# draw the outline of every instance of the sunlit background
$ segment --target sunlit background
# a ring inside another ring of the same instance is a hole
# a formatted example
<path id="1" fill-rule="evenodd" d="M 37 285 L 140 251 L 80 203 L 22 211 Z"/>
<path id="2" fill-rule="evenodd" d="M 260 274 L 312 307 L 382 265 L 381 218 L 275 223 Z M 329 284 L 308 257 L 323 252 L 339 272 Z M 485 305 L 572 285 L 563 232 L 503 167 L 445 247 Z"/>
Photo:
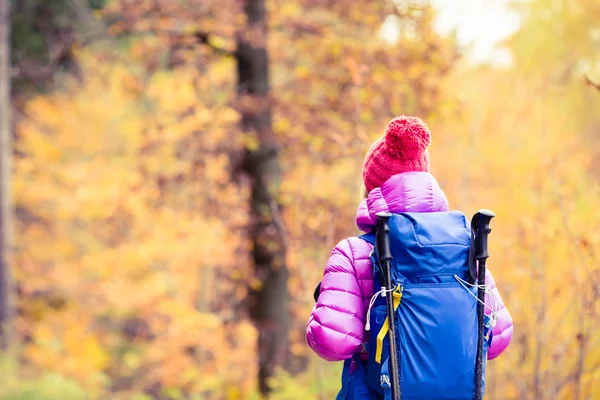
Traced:
<path id="1" fill-rule="evenodd" d="M 1 269 L 0 278 L 0 339 L 0 400 L 159 399 L 260 399 L 334 399 L 340 385 L 341 363 L 328 363 L 314 355 L 306 345 L 305 332 L 315 289 L 333 245 L 357 232 L 354 219 L 359 200 L 362 159 L 371 142 L 381 136 L 389 119 L 402 114 L 421 117 L 432 129 L 431 168 L 453 207 L 470 216 L 482 207 L 494 210 L 489 263 L 504 301 L 514 319 L 514 339 L 504 354 L 487 365 L 486 400 L 600 400 L 600 3 L 596 0 L 384 0 L 181 0 L 0 0 L 0 130 L 2 137 L 0 187 Z"/>

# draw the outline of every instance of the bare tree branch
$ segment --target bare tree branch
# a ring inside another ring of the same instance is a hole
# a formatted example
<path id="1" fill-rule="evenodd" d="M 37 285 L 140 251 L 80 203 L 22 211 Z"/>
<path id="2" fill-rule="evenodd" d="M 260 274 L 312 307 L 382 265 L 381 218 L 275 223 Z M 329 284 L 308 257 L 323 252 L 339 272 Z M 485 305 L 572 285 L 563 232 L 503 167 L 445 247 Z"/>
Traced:
<path id="1" fill-rule="evenodd" d="M 563 226 L 566 232 L 566 233 L 573 243 L 579 243 L 578 239 L 573 231 L 569 222 L 568 214 L 565 206 L 563 197 L 558 189 L 559 183 L 557 179 L 553 179 L 554 184 L 557 189 L 556 191 L 557 195 L 557 200 L 559 208 L 560 209 L 563 221 Z M 575 252 L 579 258 L 580 264 L 586 271 L 593 286 L 594 290 L 594 295 L 597 296 L 600 294 L 600 283 L 596 280 L 595 275 L 591 268 L 588 264 L 581 250 L 575 247 Z"/>
<path id="2" fill-rule="evenodd" d="M 66 3 L 75 17 L 73 21 L 75 25 L 74 31 L 77 36 L 78 41 L 82 43 L 88 43 L 96 40 L 103 39 L 105 40 L 110 38 L 109 32 L 107 27 L 102 20 L 94 17 L 93 11 L 86 0 L 71 0 Z"/>
<path id="3" fill-rule="evenodd" d="M 11 74 L 12 78 L 22 78 L 36 81 L 49 79 L 54 73 L 57 67 L 65 57 L 68 57 L 74 42 L 74 37 L 70 37 L 70 38 L 62 42 L 57 43 L 55 48 L 51 49 L 50 59 L 46 65 L 39 65 L 32 61 L 26 60 L 21 61 L 19 64 L 11 69 Z"/>
<path id="4" fill-rule="evenodd" d="M 584 374 L 592 374 L 600 370 L 600 362 L 598 362 L 592 366 L 581 371 L 576 371 L 566 376 L 557 383 L 554 387 L 554 394 L 558 394 L 562 388 L 569 384 L 574 383 L 580 378 L 579 373 Z"/>
<path id="5" fill-rule="evenodd" d="M 584 76 L 584 80 L 585 79 L 587 85 L 592 87 L 600 91 L 600 83 L 597 83 L 592 80 L 586 73 Z"/>
<path id="6" fill-rule="evenodd" d="M 233 49 L 224 48 L 219 46 L 214 43 L 213 39 L 215 35 L 205 31 L 198 30 L 191 32 L 186 32 L 178 30 L 159 30 L 155 31 L 151 31 L 159 35 L 166 35 L 172 38 L 183 40 L 188 39 L 192 39 L 199 43 L 208 47 L 212 49 L 216 54 L 224 56 L 235 56 L 237 52 Z M 146 32 L 141 32 L 142 34 L 151 32 L 150 31 Z"/>
<path id="7" fill-rule="evenodd" d="M 205 45 L 209 47 L 214 50 L 217 54 L 225 56 L 235 56 L 235 50 L 225 49 L 215 45 L 211 40 L 211 34 L 206 32 L 198 31 L 193 34 L 193 35 L 200 43 Z"/>

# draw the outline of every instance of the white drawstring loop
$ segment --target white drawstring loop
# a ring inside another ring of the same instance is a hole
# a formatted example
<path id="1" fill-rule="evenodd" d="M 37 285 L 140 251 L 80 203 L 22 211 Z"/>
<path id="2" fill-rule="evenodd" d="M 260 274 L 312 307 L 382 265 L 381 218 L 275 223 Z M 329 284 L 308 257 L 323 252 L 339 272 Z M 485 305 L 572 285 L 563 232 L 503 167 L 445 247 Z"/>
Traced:
<path id="1" fill-rule="evenodd" d="M 372 296 L 370 300 L 366 318 L 365 330 L 368 331 L 370 330 L 370 313 L 373 306 L 378 296 L 381 295 L 382 297 L 386 297 L 386 293 L 390 293 L 396 291 L 400 285 L 399 283 L 395 288 L 389 289 L 389 290 L 384 287 L 380 287 L 382 288 Z"/>
<path id="2" fill-rule="evenodd" d="M 489 285 L 484 285 L 472 284 L 464 280 L 455 274 L 454 277 L 477 301 L 481 303 L 487 308 L 491 311 L 490 316 L 490 320 L 486 327 L 495 327 L 498 319 L 497 311 L 500 304 L 499 300 Z M 492 305 L 491 307 L 481 300 L 468 289 L 467 285 L 474 288 L 483 288 L 485 293 L 490 297 Z"/>

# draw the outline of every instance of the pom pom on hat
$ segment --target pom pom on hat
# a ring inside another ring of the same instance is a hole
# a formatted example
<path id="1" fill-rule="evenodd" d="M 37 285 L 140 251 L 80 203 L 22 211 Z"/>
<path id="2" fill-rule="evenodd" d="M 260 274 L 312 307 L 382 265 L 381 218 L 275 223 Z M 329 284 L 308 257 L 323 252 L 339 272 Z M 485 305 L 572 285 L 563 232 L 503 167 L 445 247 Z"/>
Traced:
<path id="1" fill-rule="evenodd" d="M 409 159 L 416 158 L 426 150 L 431 142 L 431 133 L 425 124 L 417 118 L 411 117 L 403 117 L 392 120 L 389 124 L 385 134 L 385 138 L 382 148 L 383 152 L 393 157 L 400 159 Z"/>
<path id="2" fill-rule="evenodd" d="M 363 166 L 363 181 L 368 192 L 379 186 L 392 176 L 402 172 L 417 171 L 429 172 L 429 155 L 427 149 L 431 142 L 431 134 L 425 123 L 418 118 L 402 116 L 393 119 L 389 124 L 383 137 L 377 140 L 368 151 Z"/>

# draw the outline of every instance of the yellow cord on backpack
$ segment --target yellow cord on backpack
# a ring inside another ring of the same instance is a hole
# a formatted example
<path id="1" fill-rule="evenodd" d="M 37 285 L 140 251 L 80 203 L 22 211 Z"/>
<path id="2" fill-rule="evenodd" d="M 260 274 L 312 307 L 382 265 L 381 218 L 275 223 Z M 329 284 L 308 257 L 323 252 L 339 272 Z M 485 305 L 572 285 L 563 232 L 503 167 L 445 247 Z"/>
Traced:
<path id="1" fill-rule="evenodd" d="M 376 353 L 375 358 L 377 363 L 381 363 L 382 351 L 383 345 L 383 341 L 388 332 L 389 328 L 389 321 L 388 323 L 389 318 L 387 316 L 377 337 Z M 399 284 L 392 294 L 394 299 L 394 311 L 396 311 L 401 302 L 402 294 L 402 288 Z"/>

